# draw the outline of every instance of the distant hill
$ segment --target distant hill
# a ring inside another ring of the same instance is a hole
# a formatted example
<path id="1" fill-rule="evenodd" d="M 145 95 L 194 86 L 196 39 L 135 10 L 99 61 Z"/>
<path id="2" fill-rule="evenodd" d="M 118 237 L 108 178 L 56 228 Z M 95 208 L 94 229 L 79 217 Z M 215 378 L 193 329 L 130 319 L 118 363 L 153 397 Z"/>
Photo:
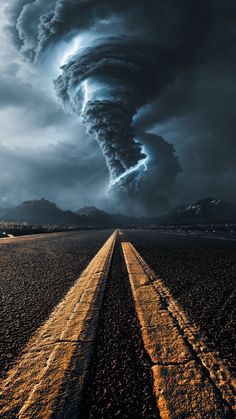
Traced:
<path id="1" fill-rule="evenodd" d="M 105 226 L 109 227 L 114 225 L 113 220 L 111 214 L 99 209 L 94 206 L 85 206 L 76 211 L 75 210 L 76 217 L 77 216 L 80 223 L 81 224 L 87 226 Z"/>
<path id="2" fill-rule="evenodd" d="M 163 218 L 163 221 L 167 223 L 184 224 L 194 224 L 198 223 L 205 224 L 213 223 L 230 222 L 236 222 L 236 205 L 230 203 L 220 199 L 210 197 L 205 199 L 195 202 L 191 204 L 181 206 L 173 210 Z"/>
<path id="3" fill-rule="evenodd" d="M 71 211 L 64 211 L 58 208 L 55 203 L 53 203 L 43 198 L 39 200 L 24 201 L 21 205 L 4 211 L 6 212 L 1 214 L 1 218 L 6 221 L 28 222 L 34 224 L 51 224 L 66 225 L 77 224 L 78 221 L 76 215 Z"/>
<path id="4" fill-rule="evenodd" d="M 93 206 L 87 206 L 81 208 L 74 213 L 79 217 L 80 224 L 85 225 L 93 226 L 114 227 L 128 227 L 134 224 L 139 224 L 139 219 L 134 217 L 130 217 L 125 215 L 119 214 L 114 214 L 108 213 Z"/>
<path id="5" fill-rule="evenodd" d="M 88 217 L 97 216 L 102 216 L 106 214 L 109 214 L 102 210 L 101 210 L 94 206 L 86 206 L 81 208 L 76 211 L 75 212 L 76 215 Z"/>
<path id="6" fill-rule="evenodd" d="M 24 222 L 41 225 L 43 224 L 64 225 L 64 226 L 73 225 L 84 227 L 110 228 L 117 227 L 145 226 L 165 224 L 202 224 L 236 222 L 236 206 L 220 199 L 212 198 L 204 199 L 191 204 L 181 206 L 170 211 L 167 215 L 160 217 L 143 217 L 139 218 L 120 214 L 112 214 L 99 209 L 94 206 L 88 206 L 81 208 L 74 212 L 61 210 L 53 203 L 43 198 L 39 200 L 24 201 L 21 205 L 8 209 L 0 209 L 0 219 L 7 221 Z"/>
<path id="7" fill-rule="evenodd" d="M 43 198 L 39 200 L 32 200 L 23 202 L 21 205 L 13 208 L 0 210 L 0 219 L 13 222 L 26 222 L 32 224 L 38 224 L 68 225 L 75 225 L 83 227 L 96 227 L 100 228 L 119 227 L 119 226 L 124 227 L 129 226 L 138 220 L 121 214 L 111 214 L 92 206 L 88 207 L 84 207 L 75 212 L 69 211 L 64 211 L 58 208 L 55 203 L 53 203 Z"/>

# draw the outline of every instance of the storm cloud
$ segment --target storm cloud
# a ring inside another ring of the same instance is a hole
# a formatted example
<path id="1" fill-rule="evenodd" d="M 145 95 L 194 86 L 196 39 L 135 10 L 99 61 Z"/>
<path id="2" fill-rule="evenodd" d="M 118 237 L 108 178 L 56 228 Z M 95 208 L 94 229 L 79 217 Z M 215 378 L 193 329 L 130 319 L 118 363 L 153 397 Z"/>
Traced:
<path id="1" fill-rule="evenodd" d="M 172 70 L 167 57 L 164 70 L 164 64 L 160 66 L 161 57 L 163 53 L 158 47 L 151 47 L 133 42 L 129 39 L 119 38 L 113 39 L 108 38 L 97 43 L 74 57 L 62 68 L 63 72 L 55 82 L 56 89 L 64 104 L 65 108 L 80 115 L 90 134 L 94 135 L 100 145 L 108 166 L 112 183 L 119 183 L 119 177 L 126 174 L 126 170 L 134 167 L 147 157 L 142 149 L 142 143 L 136 140 L 132 124 L 133 116 L 140 107 L 153 97 L 157 96 L 163 87 L 169 81 Z M 158 55 L 160 61 L 156 60 Z"/>
<path id="2" fill-rule="evenodd" d="M 8 9 L 8 21 L 7 29 L 18 49 L 26 59 L 47 71 L 47 67 L 54 63 L 58 68 L 54 85 L 56 93 L 66 111 L 80 118 L 90 135 L 96 139 L 104 156 L 108 168 L 110 180 L 110 195 L 117 205 L 121 202 L 139 212 L 152 213 L 164 211 L 170 207 L 189 199 L 198 199 L 214 193 L 221 197 L 232 200 L 235 195 L 235 121 L 233 110 L 235 106 L 236 34 L 235 22 L 236 5 L 233 0 L 225 2 L 218 0 L 176 0 L 158 1 L 72 0 L 15 0 Z"/>

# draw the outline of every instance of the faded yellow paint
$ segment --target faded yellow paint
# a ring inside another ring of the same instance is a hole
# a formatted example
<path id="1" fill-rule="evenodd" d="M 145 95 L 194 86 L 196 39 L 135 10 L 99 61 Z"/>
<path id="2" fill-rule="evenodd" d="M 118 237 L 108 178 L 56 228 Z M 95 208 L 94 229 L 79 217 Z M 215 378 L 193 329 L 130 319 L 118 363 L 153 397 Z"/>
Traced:
<path id="1" fill-rule="evenodd" d="M 36 417 L 41 418 L 50 418 L 54 413 L 61 417 L 73 417 L 82 393 L 84 382 L 88 368 L 97 326 L 97 322 L 115 243 L 117 232 L 114 232 L 90 263 L 87 268 L 54 310 L 47 321 L 39 328 L 31 339 L 15 365 L 10 371 L 7 378 L 1 384 L 0 417 L 18 417 L 23 419 Z"/>
<path id="2" fill-rule="evenodd" d="M 231 411 L 235 411 L 235 382 L 227 365 L 212 350 L 208 349 L 206 339 L 202 338 L 199 328 L 191 324 L 186 314 L 176 303 L 168 289 L 149 267 L 131 243 L 123 242 L 122 246 L 130 281 L 137 313 L 140 323 L 144 346 L 154 365 L 153 368 L 154 390 L 159 411 L 162 418 L 192 417 L 197 418 L 222 418 Z M 204 371 L 206 366 L 211 379 Z"/>
<path id="3" fill-rule="evenodd" d="M 24 241 L 35 241 L 43 239 L 47 239 L 51 237 L 55 237 L 63 235 L 70 234 L 70 232 L 63 231 L 65 232 L 56 232 L 48 233 L 36 234 L 17 236 L 10 236 L 2 238 L 0 238 L 0 245 L 7 244 L 13 244 Z"/>
<path id="4" fill-rule="evenodd" d="M 202 369 L 197 365 L 196 361 L 191 361 L 186 365 L 171 365 L 167 366 L 157 365 L 153 367 L 154 379 L 154 390 L 159 409 L 163 418 L 182 418 L 180 417 L 204 419 L 207 418 L 221 419 L 225 417 L 224 413 L 224 409 L 218 406 L 215 392 L 207 377 L 203 373 Z"/>

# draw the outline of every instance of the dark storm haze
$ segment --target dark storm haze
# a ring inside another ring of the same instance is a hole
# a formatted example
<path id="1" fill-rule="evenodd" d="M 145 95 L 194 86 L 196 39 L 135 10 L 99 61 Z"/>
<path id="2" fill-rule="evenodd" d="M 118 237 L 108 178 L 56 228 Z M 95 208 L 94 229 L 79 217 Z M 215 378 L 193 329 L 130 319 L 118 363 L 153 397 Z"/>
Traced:
<path id="1" fill-rule="evenodd" d="M 110 210 L 131 211 L 136 214 L 160 214 L 179 204 L 211 195 L 236 203 L 236 117 L 236 4 L 235 0 L 145 0 L 140 1 L 106 0 L 15 0 L 6 3 L 4 24 L 5 50 L 15 47 L 16 61 L 10 56 L 8 65 L 1 67 L 0 87 L 1 91 L 0 108 L 3 113 L 10 108 L 14 118 L 9 119 L 9 124 L 15 123 L 13 109 L 23 108 L 29 119 L 24 129 L 30 131 L 32 126 L 39 126 L 38 136 L 50 137 L 46 143 L 34 142 L 34 135 L 22 149 L 19 145 L 9 146 L 0 142 L 1 153 L 0 164 L 4 173 L 0 182 L 0 193 L 5 205 L 16 200 L 46 197 L 65 207 L 77 208 L 82 205 L 93 204 Z M 37 116 L 43 99 L 43 119 Z M 49 98 L 43 96 L 48 89 L 52 92 Z"/>

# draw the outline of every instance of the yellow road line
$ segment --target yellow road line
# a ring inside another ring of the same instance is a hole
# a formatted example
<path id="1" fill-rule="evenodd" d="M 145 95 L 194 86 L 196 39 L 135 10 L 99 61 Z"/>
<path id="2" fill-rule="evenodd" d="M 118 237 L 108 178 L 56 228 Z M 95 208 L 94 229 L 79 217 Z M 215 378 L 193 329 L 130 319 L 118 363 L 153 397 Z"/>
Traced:
<path id="1" fill-rule="evenodd" d="M 223 418 L 236 411 L 235 404 L 235 382 L 227 365 L 207 345 L 207 340 L 200 334 L 200 330 L 194 325 L 192 325 L 184 312 L 177 304 L 171 295 L 168 289 L 148 266 L 131 243 L 123 242 L 122 247 L 127 267 L 137 313 L 141 326 L 141 330 L 145 348 L 150 357 L 153 367 L 154 390 L 159 411 L 162 418 L 192 417 L 197 418 Z"/>
<path id="2" fill-rule="evenodd" d="M 60 236 L 64 234 L 68 234 L 72 232 L 70 231 L 63 231 L 61 232 L 55 232 L 47 233 L 33 234 L 17 236 L 10 237 L 6 237 L 0 238 L 0 244 L 13 244 L 18 243 L 22 241 L 29 241 L 38 240 L 46 238 L 55 237 Z"/>
<path id="3" fill-rule="evenodd" d="M 98 322 L 98 318 L 117 234 L 116 230 L 106 242 L 60 303 L 56 307 L 48 319 L 36 332 L 29 342 L 15 365 L 10 371 L 7 378 L 1 384 L 0 417 L 7 418 L 19 418 L 24 419 L 28 418 L 73 417 L 78 413 L 78 404 L 81 397 L 92 351 Z"/>

